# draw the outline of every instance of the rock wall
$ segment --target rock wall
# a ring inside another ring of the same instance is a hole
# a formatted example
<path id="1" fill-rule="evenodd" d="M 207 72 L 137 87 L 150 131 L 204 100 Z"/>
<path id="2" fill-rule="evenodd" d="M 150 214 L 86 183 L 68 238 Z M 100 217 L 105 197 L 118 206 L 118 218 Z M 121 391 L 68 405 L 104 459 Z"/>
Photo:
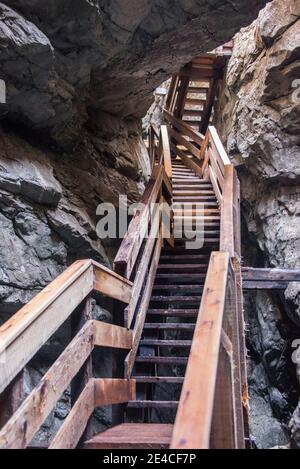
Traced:
<path id="1" fill-rule="evenodd" d="M 241 182 L 244 225 L 244 253 L 246 265 L 291 268 L 300 268 L 300 173 L 299 169 L 300 147 L 299 127 L 300 123 L 300 0 L 275 0 L 266 6 L 254 23 L 236 35 L 234 49 L 220 93 L 216 124 L 227 147 L 231 159 L 237 166 Z M 252 430 L 260 447 L 281 445 L 287 442 L 287 423 L 296 404 L 298 389 L 296 381 L 296 368 L 291 359 L 292 352 L 291 341 L 300 337 L 300 285 L 294 282 L 281 296 L 262 292 L 251 294 L 247 304 L 249 328 L 248 341 L 252 359 L 250 363 L 250 390 L 252 394 Z M 294 437 L 300 445 L 299 432 L 297 438 L 294 424 Z M 275 417 L 277 421 L 273 425 L 268 423 Z M 295 414 L 299 414 L 299 407 Z"/>

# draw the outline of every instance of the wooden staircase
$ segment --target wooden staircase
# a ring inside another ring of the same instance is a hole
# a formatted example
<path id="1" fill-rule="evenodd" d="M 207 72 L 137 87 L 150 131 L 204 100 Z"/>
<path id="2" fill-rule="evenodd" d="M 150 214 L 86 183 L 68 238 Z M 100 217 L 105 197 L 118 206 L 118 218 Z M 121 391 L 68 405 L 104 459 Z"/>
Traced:
<path id="1" fill-rule="evenodd" d="M 114 262 L 114 272 L 88 260 L 74 264 L 4 325 L 0 329 L 0 397 L 12 396 L 14 401 L 0 431 L 0 448 L 26 448 L 65 390 L 71 383 L 72 404 L 71 411 L 48 448 L 141 449 L 245 448 L 248 436 L 247 415 L 248 392 L 246 376 L 240 247 L 239 181 L 215 128 L 209 125 L 215 96 L 216 85 L 225 64 L 229 46 L 212 54 L 205 54 L 184 67 L 173 77 L 164 114 L 166 123 L 159 129 L 151 127 L 149 133 L 149 151 L 152 173 L 139 207 L 132 219 Z M 73 340 L 28 397 L 17 402 L 23 368 L 48 339 L 72 313 Z M 93 378 L 91 357 L 94 347 L 118 348 L 115 360 L 116 379 Z M 91 296 L 95 292 L 111 297 L 115 304 L 116 326 L 92 320 Z M 95 408 L 114 404 L 114 427 L 93 436 L 90 421 Z"/>
<path id="2" fill-rule="evenodd" d="M 195 324 L 199 309 L 211 251 L 218 248 L 220 232 L 220 210 L 211 183 L 204 181 L 178 159 L 174 158 L 172 162 L 173 203 L 175 230 L 174 228 L 175 240 L 174 247 L 163 246 L 160 256 L 148 310 L 146 316 L 138 354 L 135 361 L 135 372 L 133 377 L 137 383 L 137 395 L 142 397 L 138 400 L 129 402 L 128 409 L 152 409 L 146 415 L 149 421 L 161 418 L 168 419 L 174 422 L 182 385 L 190 351 Z M 181 228 L 185 218 L 182 212 L 183 205 L 201 201 L 201 209 L 188 217 L 192 228 L 196 232 L 196 222 L 200 220 L 200 229 L 204 230 L 204 245 L 199 249 L 186 249 L 184 245 L 186 238 L 181 236 L 180 230 L 176 232 L 176 224 Z M 166 387 L 165 393 L 168 394 L 168 384 L 173 387 L 171 395 L 177 396 L 177 400 L 157 400 L 156 395 L 159 391 L 156 385 L 162 383 Z M 208 206 L 214 211 L 212 216 L 206 203 L 213 204 Z M 145 413 L 140 413 L 140 417 L 147 418 Z M 161 409 L 168 409 L 165 413 Z"/>

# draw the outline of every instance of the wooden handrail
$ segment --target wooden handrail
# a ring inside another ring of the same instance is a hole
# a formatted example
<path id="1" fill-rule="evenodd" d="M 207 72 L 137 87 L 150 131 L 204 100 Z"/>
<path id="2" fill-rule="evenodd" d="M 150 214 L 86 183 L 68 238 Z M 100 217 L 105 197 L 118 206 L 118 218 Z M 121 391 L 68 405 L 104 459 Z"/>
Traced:
<path id="1" fill-rule="evenodd" d="M 41 347 L 71 314 L 82 301 L 94 290 L 129 304 L 131 296 L 132 283 L 105 267 L 91 260 L 83 260 L 74 263 L 7 321 L 0 328 L 0 394 L 5 388 Z"/>
<path id="2" fill-rule="evenodd" d="M 0 448 L 24 448 L 29 444 L 36 432 L 41 426 L 72 379 L 78 372 L 96 345 L 97 346 L 128 349 L 132 348 L 132 340 L 133 336 L 132 331 L 113 325 L 92 320 L 87 322 L 43 377 L 39 383 L 29 395 L 0 432 Z M 26 420 L 26 426 L 23 425 Z"/>
<path id="3" fill-rule="evenodd" d="M 229 259 L 228 253 L 218 252 L 212 252 L 203 292 L 202 298 L 186 372 L 173 432 L 171 449 L 205 449 L 209 448 L 216 382 L 224 312 Z"/>
<path id="4" fill-rule="evenodd" d="M 71 411 L 51 443 L 48 449 L 75 449 L 84 430 L 95 408 L 115 404 L 125 403 L 136 398 L 136 384 L 135 380 L 117 379 L 90 379 Z"/>

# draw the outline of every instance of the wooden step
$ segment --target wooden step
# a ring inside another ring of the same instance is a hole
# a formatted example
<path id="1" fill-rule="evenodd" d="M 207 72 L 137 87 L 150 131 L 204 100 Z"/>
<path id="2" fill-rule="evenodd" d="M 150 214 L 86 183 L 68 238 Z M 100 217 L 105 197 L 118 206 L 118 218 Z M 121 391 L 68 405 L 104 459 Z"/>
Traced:
<path id="1" fill-rule="evenodd" d="M 173 425 L 169 424 L 131 423 L 123 423 L 96 435 L 84 444 L 84 449 L 165 449 L 169 448 L 171 440 L 173 428 Z"/>
<path id="2" fill-rule="evenodd" d="M 158 264 L 158 270 L 170 269 L 172 270 L 176 269 L 177 270 L 181 270 L 183 269 L 187 271 L 187 273 L 191 273 L 197 269 L 201 270 L 206 269 L 207 269 L 207 264 L 161 264 L 162 263 Z M 200 274 L 204 277 L 206 276 L 205 272 L 204 274 Z"/>
<path id="3" fill-rule="evenodd" d="M 202 116 L 203 114 L 203 108 L 202 110 L 188 109 L 184 109 L 183 114 L 184 117 L 187 116 L 192 117 Z M 184 119 L 183 117 L 183 121 Z"/>
<path id="4" fill-rule="evenodd" d="M 129 401 L 127 405 L 130 408 L 156 408 L 165 409 L 163 408 L 170 409 L 175 409 L 178 407 L 179 401 L 158 401 L 152 400 L 154 401 L 146 400 L 137 400 L 135 401 Z"/>
<path id="5" fill-rule="evenodd" d="M 172 291 L 172 294 L 174 294 L 173 289 L 177 292 L 182 293 L 193 292 L 202 293 L 203 287 L 204 282 L 200 282 L 201 277 L 203 279 L 206 277 L 198 273 L 199 283 L 198 285 L 190 285 L 186 284 L 182 285 L 178 284 L 174 285 L 168 284 L 156 284 L 152 287 L 155 292 L 160 291 L 164 291 L 164 290 L 168 291 Z"/>
<path id="6" fill-rule="evenodd" d="M 187 196 L 200 195 L 205 197 L 206 196 L 212 196 L 216 197 L 214 192 L 213 190 L 205 189 L 202 188 L 198 186 L 193 188 L 191 189 L 193 190 L 175 189 L 173 191 L 173 197 L 176 196 L 180 196 L 182 195 Z"/>
<path id="7" fill-rule="evenodd" d="M 140 341 L 140 345 L 147 346 L 168 347 L 180 347 L 187 348 L 191 346 L 192 341 L 190 340 L 171 340 L 151 339 L 143 339 Z"/>
<path id="8" fill-rule="evenodd" d="M 199 94 L 203 93 L 207 93 L 207 92 L 209 89 L 209 87 L 202 87 L 190 86 L 189 88 L 188 86 L 187 93 L 191 93 L 195 94 L 195 93 Z"/>
<path id="9" fill-rule="evenodd" d="M 195 326 L 194 324 L 176 323 L 145 323 L 144 325 L 144 329 L 149 330 L 149 329 L 154 330 L 152 329 L 161 330 L 177 330 L 194 331 Z"/>
<path id="10" fill-rule="evenodd" d="M 149 315 L 167 317 L 194 318 L 198 316 L 199 309 L 148 309 L 147 314 Z"/>
<path id="11" fill-rule="evenodd" d="M 206 260 L 208 262 L 203 264 L 199 264 L 197 265 L 202 265 L 203 267 L 207 267 L 208 265 L 210 255 L 206 254 L 197 254 L 193 255 L 187 254 L 170 255 L 164 254 L 165 255 L 161 255 L 160 260 L 169 261 L 169 260 L 176 261 L 180 260 L 185 261 L 202 261 Z"/>
<path id="12" fill-rule="evenodd" d="M 186 98 L 185 103 L 185 105 L 198 106 L 203 106 L 206 102 L 206 100 L 199 98 Z M 186 108 L 185 109 L 186 111 Z"/>
<path id="13" fill-rule="evenodd" d="M 165 356 L 149 356 L 145 357 L 141 356 L 137 356 L 136 358 L 136 362 L 139 363 L 161 364 L 171 364 L 182 365 L 186 365 L 188 361 L 188 357 L 183 357 L 171 356 L 173 357 Z"/>
<path id="14" fill-rule="evenodd" d="M 202 296 L 173 296 L 175 295 L 169 296 L 161 295 L 151 296 L 151 303 L 155 302 L 168 303 L 168 304 L 173 303 L 181 303 L 195 305 L 199 305 L 201 297 Z"/>
<path id="15" fill-rule="evenodd" d="M 162 383 L 179 384 L 183 383 L 184 379 L 183 377 L 179 377 L 157 376 L 133 376 L 132 379 L 135 379 L 137 383 Z"/>
<path id="16" fill-rule="evenodd" d="M 160 273 L 156 275 L 156 279 L 159 280 L 164 280 L 165 282 L 169 281 L 171 283 L 175 284 L 179 282 L 182 284 L 185 283 L 187 284 L 195 282 L 198 287 L 202 287 L 204 284 L 205 279 L 206 275 L 201 277 L 200 273 L 181 272 L 173 273 L 168 272 L 166 273 L 160 274 Z"/>

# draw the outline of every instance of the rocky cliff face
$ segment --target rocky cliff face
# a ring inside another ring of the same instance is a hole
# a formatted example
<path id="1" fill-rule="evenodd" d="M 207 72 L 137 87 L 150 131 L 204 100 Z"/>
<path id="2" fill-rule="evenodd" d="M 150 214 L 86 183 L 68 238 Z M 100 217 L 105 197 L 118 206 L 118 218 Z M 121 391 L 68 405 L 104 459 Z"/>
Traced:
<path id="1" fill-rule="evenodd" d="M 241 183 L 246 245 L 244 251 L 245 265 L 300 268 L 300 174 L 299 170 L 300 146 L 299 128 L 300 124 L 300 0 L 273 0 L 261 13 L 254 23 L 236 35 L 234 50 L 220 94 L 217 128 L 221 133 L 231 158 L 238 167 Z M 287 425 L 297 398 L 296 368 L 291 360 L 292 350 L 291 345 L 293 338 L 300 338 L 300 285 L 293 283 L 281 296 L 264 293 L 251 294 L 248 302 L 249 342 L 252 360 L 250 367 L 250 389 L 252 393 L 253 411 L 252 427 L 259 447 L 274 446 L 287 442 Z M 294 441 L 299 445 L 299 407 L 295 413 L 292 425 Z M 268 423 L 275 417 L 280 418 L 273 425 Z M 295 422 L 298 418 L 298 432 Z"/>

